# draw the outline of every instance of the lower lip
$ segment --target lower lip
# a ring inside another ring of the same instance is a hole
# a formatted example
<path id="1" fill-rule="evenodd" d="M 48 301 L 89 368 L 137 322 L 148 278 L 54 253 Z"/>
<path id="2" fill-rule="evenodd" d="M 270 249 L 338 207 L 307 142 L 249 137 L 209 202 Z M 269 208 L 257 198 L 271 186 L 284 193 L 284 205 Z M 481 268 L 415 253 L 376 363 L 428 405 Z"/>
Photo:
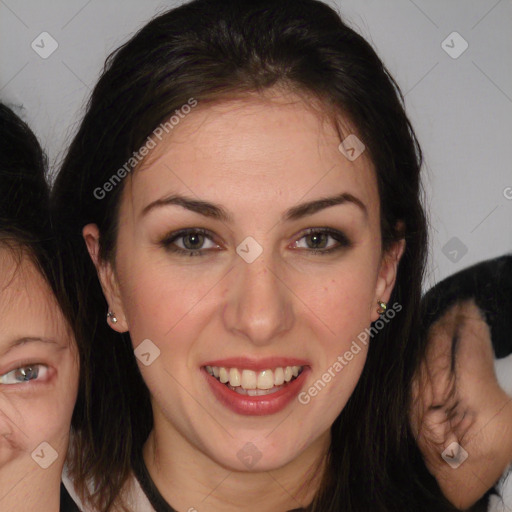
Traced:
<path id="1" fill-rule="evenodd" d="M 254 396 L 242 395 L 232 390 L 212 376 L 203 368 L 202 370 L 213 393 L 218 400 L 229 409 L 237 414 L 253 416 L 260 416 L 274 414 L 284 409 L 299 393 L 305 381 L 306 374 L 310 371 L 308 367 L 304 367 L 300 375 L 292 381 L 285 385 L 280 390 L 270 394 L 261 396 Z"/>

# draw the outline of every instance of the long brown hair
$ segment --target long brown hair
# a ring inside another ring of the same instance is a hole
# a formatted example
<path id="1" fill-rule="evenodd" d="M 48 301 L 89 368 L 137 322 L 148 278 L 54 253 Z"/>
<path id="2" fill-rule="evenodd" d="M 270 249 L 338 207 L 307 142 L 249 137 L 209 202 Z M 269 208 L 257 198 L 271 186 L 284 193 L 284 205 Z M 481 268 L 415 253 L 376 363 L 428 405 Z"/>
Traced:
<path id="1" fill-rule="evenodd" d="M 308 510 L 326 512 L 342 511 L 452 510 L 438 492 L 437 484 L 425 469 L 408 426 L 409 386 L 420 349 L 414 339 L 426 251 L 426 224 L 421 202 L 421 151 L 405 111 L 400 90 L 369 43 L 346 25 L 335 11 L 318 0 L 195 0 L 156 17 L 106 60 L 105 69 L 91 96 L 84 118 L 68 152 L 54 188 L 53 201 L 64 253 L 77 269 L 79 280 L 70 284 L 70 294 L 75 297 L 76 332 L 87 344 L 87 412 L 75 424 L 76 456 L 70 466 L 78 487 L 84 491 L 87 478 L 95 480 L 92 502 L 101 510 L 109 511 L 127 478 L 133 458 L 137 456 L 153 425 L 149 393 L 138 370 L 129 336 L 114 333 L 105 322 L 107 306 L 80 233 L 85 224 L 96 223 L 100 231 L 100 257 L 113 260 L 115 256 L 118 213 L 124 180 L 103 195 L 97 192 L 134 154 L 157 127 L 192 97 L 201 102 L 260 92 L 276 85 L 319 100 L 325 111 L 337 119 L 348 118 L 363 141 L 375 166 L 381 205 L 382 248 L 405 236 L 406 246 L 390 303 L 400 303 L 402 311 L 373 338 L 364 371 L 350 400 L 333 425 L 328 467 L 323 489 Z M 395 231 L 401 220 L 404 231 Z"/>

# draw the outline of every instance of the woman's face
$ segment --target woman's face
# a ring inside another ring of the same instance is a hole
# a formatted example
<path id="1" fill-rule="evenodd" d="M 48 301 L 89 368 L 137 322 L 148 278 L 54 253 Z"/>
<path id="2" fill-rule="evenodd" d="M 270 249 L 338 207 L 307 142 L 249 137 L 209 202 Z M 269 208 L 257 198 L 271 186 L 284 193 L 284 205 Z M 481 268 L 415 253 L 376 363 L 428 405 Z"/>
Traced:
<path id="1" fill-rule="evenodd" d="M 28 256 L 23 255 L 20 260 L 15 258 L 11 249 L 0 249 L 0 490 L 0 499 L 8 500 L 14 493 L 23 491 L 25 497 L 30 494 L 26 489 L 37 489 L 37 481 L 48 482 L 51 474 L 59 482 L 64 459 L 66 455 L 71 418 L 77 394 L 79 368 L 75 344 L 59 307 L 50 288 Z M 0 501 L 0 509 L 4 509 L 5 501 Z"/>
<path id="2" fill-rule="evenodd" d="M 377 299 L 388 301 L 402 245 L 398 243 L 386 258 L 382 258 L 378 190 L 372 165 L 365 151 L 352 162 L 339 151 L 339 138 L 334 127 L 296 97 L 274 96 L 271 102 L 260 97 L 198 106 L 175 126 L 167 140 L 154 149 L 145 166 L 133 173 L 122 194 L 114 267 L 104 263 L 98 266 L 108 301 L 119 322 L 111 325 L 119 331 L 129 330 L 141 372 L 152 396 L 156 430 L 164 430 L 228 468 L 265 470 L 286 464 L 315 442 L 328 438 L 329 428 L 347 402 L 362 372 L 368 348 L 356 338 L 377 318 Z M 97 228 L 89 224 L 83 232 L 93 259 L 97 260 Z"/>

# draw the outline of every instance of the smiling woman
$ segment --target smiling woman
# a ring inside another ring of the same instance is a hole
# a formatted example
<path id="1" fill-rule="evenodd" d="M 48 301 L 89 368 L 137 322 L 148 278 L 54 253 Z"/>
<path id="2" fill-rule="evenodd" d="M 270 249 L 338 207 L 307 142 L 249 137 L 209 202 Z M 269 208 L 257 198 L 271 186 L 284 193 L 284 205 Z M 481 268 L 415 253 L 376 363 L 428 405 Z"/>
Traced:
<path id="1" fill-rule="evenodd" d="M 43 154 L 37 140 L 27 126 L 7 107 L 0 105 L 0 416 L 0 511 L 18 510 L 21 502 L 26 510 L 42 510 L 50 512 L 77 510 L 61 485 L 61 474 L 67 452 L 71 420 L 77 394 L 79 367 L 76 343 L 61 309 L 65 300 L 58 283 L 58 272 L 49 222 L 48 190 L 44 178 Z"/>
<path id="2" fill-rule="evenodd" d="M 69 464 L 69 486 L 90 510 L 282 511 L 296 509 L 320 512 L 340 511 L 452 510 L 423 464 L 408 425 L 409 384 L 420 347 L 411 337 L 417 318 L 426 245 L 425 219 L 420 199 L 421 152 L 402 105 L 400 91 L 369 44 L 345 25 L 332 9 L 316 0 L 260 0 L 252 2 L 196 0 L 156 17 L 109 59 L 54 186 L 54 212 L 66 261 L 75 265 L 81 278 L 70 286 L 70 294 L 78 293 L 75 315 L 91 366 L 88 375 L 88 417 L 76 435 L 75 457 Z M 149 139 L 156 144 L 133 172 L 101 199 L 94 192 Z M 155 141 L 155 130 L 193 97 L 198 103 L 169 133 Z M 299 397 L 310 391 L 307 403 Z"/>

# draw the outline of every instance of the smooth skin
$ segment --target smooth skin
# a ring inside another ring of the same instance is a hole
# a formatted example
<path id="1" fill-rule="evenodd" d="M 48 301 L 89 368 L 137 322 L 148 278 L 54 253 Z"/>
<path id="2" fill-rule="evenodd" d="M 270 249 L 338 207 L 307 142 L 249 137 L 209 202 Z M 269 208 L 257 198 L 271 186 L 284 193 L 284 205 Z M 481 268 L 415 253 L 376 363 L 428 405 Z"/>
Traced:
<path id="1" fill-rule="evenodd" d="M 2 248 L 0 252 L 0 510 L 42 510 L 50 512 L 59 512 L 61 474 L 67 452 L 71 419 L 78 389 L 79 364 L 75 342 L 66 322 L 50 288 L 26 254 L 19 260 L 10 249 Z"/>
<path id="2" fill-rule="evenodd" d="M 351 163 L 338 149 L 340 138 L 333 125 L 301 97 L 275 90 L 265 96 L 257 95 L 216 103 L 199 104 L 150 155 L 144 165 L 129 176 L 121 200 L 117 246 L 113 263 L 98 259 L 99 235 L 97 225 L 86 225 L 83 234 L 109 304 L 119 321 L 111 327 L 120 332 L 129 331 L 134 348 L 148 338 L 160 349 L 160 356 L 149 366 L 139 365 L 152 397 L 154 429 L 144 447 L 144 458 L 152 477 L 166 500 L 179 511 L 195 507 L 202 512 L 281 511 L 307 505 L 315 495 L 330 440 L 330 427 L 345 406 L 360 377 L 367 356 L 367 346 L 306 406 L 295 400 L 279 413 L 259 417 L 235 414 L 215 399 L 200 369 L 209 360 L 241 356 L 259 359 L 266 357 L 298 357 L 307 360 L 310 371 L 303 389 L 307 389 L 350 348 L 351 342 L 378 317 L 377 300 L 389 301 L 405 241 L 396 242 L 386 255 L 382 253 L 378 189 L 374 169 L 365 152 Z M 176 205 L 148 206 L 175 194 L 220 205 L 231 218 L 219 220 Z M 285 212 L 296 205 L 344 193 L 357 198 L 290 220 L 283 219 Z M 264 250 L 253 263 L 246 263 L 235 250 L 250 235 Z M 261 452 L 261 460 L 250 470 L 236 454 L 250 441 Z M 350 243 L 345 247 L 330 236 L 310 237 L 306 229 L 327 228 L 342 232 Z M 165 244 L 172 234 L 183 228 L 204 228 L 209 234 L 203 238 L 183 237 Z M 200 246 L 203 256 L 174 253 L 169 248 L 184 249 Z M 319 252 L 336 246 L 341 248 L 326 255 Z"/>

